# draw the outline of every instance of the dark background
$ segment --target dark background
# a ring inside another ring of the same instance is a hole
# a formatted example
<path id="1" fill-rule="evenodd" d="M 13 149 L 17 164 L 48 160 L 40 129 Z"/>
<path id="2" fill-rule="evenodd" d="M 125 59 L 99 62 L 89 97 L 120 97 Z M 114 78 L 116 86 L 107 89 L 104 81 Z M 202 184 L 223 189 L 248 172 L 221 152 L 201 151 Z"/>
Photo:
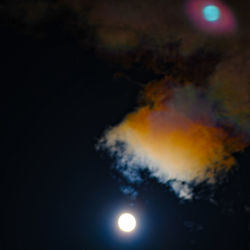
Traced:
<path id="1" fill-rule="evenodd" d="M 250 249 L 249 228 L 250 197 L 249 170 L 250 158 L 249 149 L 237 155 L 240 168 L 230 175 L 225 183 L 215 188 L 213 198 L 206 187 L 196 191 L 202 193 L 193 201 L 181 201 L 166 187 L 157 183 L 154 179 L 146 177 L 144 182 L 137 189 L 139 193 L 135 201 L 120 191 L 120 185 L 125 182 L 120 175 L 111 169 L 112 161 L 105 153 L 96 151 L 95 145 L 105 129 L 116 124 L 129 112 L 133 110 L 141 87 L 125 78 L 114 79 L 114 75 L 120 68 L 92 46 L 79 42 L 75 35 L 61 28 L 64 17 L 43 26 L 44 35 L 41 39 L 31 32 L 24 32 L 21 26 L 2 17 L 0 29 L 1 107 L 2 154 L 0 182 L 1 186 L 1 225 L 0 250 L 46 250 L 65 249 L 69 250 L 108 249 L 159 249 L 180 250 L 197 249 L 203 250 L 210 249 L 245 250 Z M 138 225 L 137 231 L 129 236 L 122 235 L 116 228 L 116 217 L 127 208 L 137 215 Z M 153 73 L 146 70 L 130 72 L 133 78 L 142 82 L 151 80 Z"/>

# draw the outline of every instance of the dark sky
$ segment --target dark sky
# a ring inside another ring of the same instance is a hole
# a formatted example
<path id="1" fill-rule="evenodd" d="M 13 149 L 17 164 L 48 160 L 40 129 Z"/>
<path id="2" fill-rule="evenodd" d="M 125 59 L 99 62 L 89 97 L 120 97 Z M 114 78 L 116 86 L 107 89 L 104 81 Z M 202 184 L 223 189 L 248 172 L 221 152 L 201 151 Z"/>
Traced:
<path id="1" fill-rule="evenodd" d="M 79 22 L 79 13 L 75 14 L 65 0 L 65 6 L 44 10 L 44 16 L 35 21 L 25 15 L 35 6 L 21 6 L 15 1 L 10 1 L 11 4 L 1 6 L 0 35 L 1 106 L 2 156 L 0 181 L 1 187 L 1 222 L 0 249 L 7 250 L 92 250 L 127 249 L 172 250 L 209 250 L 213 249 L 242 250 L 250 249 L 250 188 L 249 177 L 250 149 L 235 154 L 239 167 L 231 172 L 223 183 L 212 188 L 206 185 L 197 187 L 197 194 L 193 200 L 181 200 L 171 191 L 169 187 L 159 183 L 145 172 L 144 181 L 135 187 L 138 194 L 135 200 L 121 191 L 121 186 L 126 185 L 126 180 L 112 167 L 114 162 L 105 152 L 95 150 L 97 142 L 107 128 L 120 122 L 126 114 L 134 109 L 143 86 L 151 80 L 161 78 L 164 71 L 174 75 L 183 70 L 179 75 L 180 79 L 184 78 L 198 83 L 199 79 L 206 78 L 214 69 L 213 65 L 223 57 L 222 53 L 199 49 L 187 59 L 175 54 L 173 60 L 167 61 L 161 58 L 150 61 L 152 57 L 152 48 L 119 50 L 102 45 L 93 34 L 84 17 Z M 116 219 L 118 214 L 126 209 L 131 210 L 138 218 L 138 230 L 129 236 L 121 235 L 116 228 Z M 194 67 L 203 67 L 208 61 L 210 66 L 198 74 L 193 71 Z M 168 43 L 165 48 L 174 51 L 178 49 L 178 43 Z M 86 1 L 82 13 L 86 13 L 90 3 Z M 34 8 L 34 16 L 38 15 Z M 72 1 L 76 4 L 81 1 Z"/>

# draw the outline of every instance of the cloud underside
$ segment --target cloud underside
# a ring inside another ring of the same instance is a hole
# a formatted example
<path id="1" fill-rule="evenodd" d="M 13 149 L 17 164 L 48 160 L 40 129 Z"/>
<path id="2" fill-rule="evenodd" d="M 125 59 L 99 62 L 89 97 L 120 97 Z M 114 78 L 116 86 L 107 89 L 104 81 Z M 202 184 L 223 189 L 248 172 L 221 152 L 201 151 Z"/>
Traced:
<path id="1" fill-rule="evenodd" d="M 241 102 L 240 99 L 232 111 L 227 107 L 227 99 L 230 94 L 229 87 L 226 85 L 220 100 L 222 102 L 218 102 L 218 86 L 214 84 L 210 86 L 209 90 L 204 90 L 192 85 L 182 85 L 174 83 L 167 79 L 161 81 L 152 83 L 147 86 L 144 91 L 145 101 L 144 105 L 140 106 L 133 112 L 127 115 L 123 121 L 118 125 L 107 130 L 105 134 L 101 140 L 100 145 L 108 150 L 117 160 L 117 168 L 132 182 L 136 182 L 139 178 L 137 175 L 138 171 L 145 168 L 149 170 L 152 176 L 157 178 L 161 183 L 169 183 L 179 196 L 187 199 L 192 198 L 192 191 L 189 184 L 198 184 L 204 182 L 211 184 L 216 183 L 218 176 L 222 176 L 236 165 L 236 161 L 232 154 L 241 150 L 249 144 L 247 139 L 249 128 L 234 116 L 238 106 L 240 108 L 238 112 L 247 112 L 246 108 L 242 111 L 242 105 L 247 105 L 243 97 Z"/>

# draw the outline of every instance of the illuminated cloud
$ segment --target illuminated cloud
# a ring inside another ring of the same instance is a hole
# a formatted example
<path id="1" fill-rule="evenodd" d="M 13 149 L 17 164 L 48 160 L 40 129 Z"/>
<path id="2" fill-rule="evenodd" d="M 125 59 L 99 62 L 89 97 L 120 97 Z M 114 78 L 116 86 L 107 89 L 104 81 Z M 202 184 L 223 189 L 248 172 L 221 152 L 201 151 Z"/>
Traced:
<path id="1" fill-rule="evenodd" d="M 146 70 L 152 70 L 157 79 L 167 74 L 174 78 L 173 82 L 166 78 L 158 82 L 150 83 L 145 87 L 143 104 L 130 114 L 118 125 L 108 130 L 101 140 L 101 145 L 109 150 L 117 159 L 117 168 L 132 182 L 139 183 L 143 181 L 138 172 L 142 169 L 147 169 L 163 183 L 169 182 L 173 189 L 179 196 L 187 199 L 192 197 L 192 185 L 205 181 L 215 183 L 218 174 L 225 173 L 235 165 L 235 160 L 232 154 L 241 150 L 249 144 L 250 124 L 249 112 L 250 108 L 249 93 L 249 44 L 249 15 L 243 0 L 232 3 L 231 8 L 219 0 L 189 0 L 185 1 L 167 0 L 150 0 L 124 1 L 110 0 L 104 1 L 88 0 L 36 1 L 32 0 L 27 3 L 8 1 L 0 6 L 1 15 L 8 15 L 12 23 L 18 23 L 25 31 L 30 30 L 39 37 L 43 37 L 43 29 L 47 27 L 48 21 L 59 21 L 67 33 L 72 31 L 84 46 L 95 47 L 97 52 L 105 50 L 104 56 L 113 57 L 126 67 L 126 79 L 134 80 L 129 71 L 135 64 Z M 133 193 L 133 189 L 123 188 L 124 193 Z M 121 60 L 116 59 L 120 56 Z"/>
<path id="2" fill-rule="evenodd" d="M 190 184 L 194 185 L 204 182 L 212 184 L 216 182 L 216 178 L 228 172 L 236 163 L 232 154 L 242 149 L 248 145 L 249 140 L 243 140 L 242 133 L 236 133 L 235 126 L 225 127 L 227 120 L 220 121 L 222 117 L 218 118 L 216 103 L 213 99 L 213 93 L 191 85 L 183 85 L 172 83 L 167 78 L 157 83 L 151 83 L 145 88 L 144 97 L 145 105 L 138 107 L 137 110 L 126 116 L 124 120 L 118 125 L 108 130 L 100 142 L 102 146 L 108 149 L 117 159 L 117 168 L 132 182 L 136 182 L 137 173 L 142 169 L 148 169 L 154 177 L 158 178 L 159 182 L 170 184 L 175 192 L 182 198 L 188 199 L 192 198 L 192 189 Z M 244 129 L 241 132 L 246 134 Z"/>

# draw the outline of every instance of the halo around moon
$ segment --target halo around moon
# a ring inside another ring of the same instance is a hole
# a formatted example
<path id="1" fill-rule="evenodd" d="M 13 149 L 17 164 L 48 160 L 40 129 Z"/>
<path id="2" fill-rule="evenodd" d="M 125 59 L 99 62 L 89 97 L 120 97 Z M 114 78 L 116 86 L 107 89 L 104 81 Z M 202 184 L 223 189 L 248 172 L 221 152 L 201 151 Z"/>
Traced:
<path id="1" fill-rule="evenodd" d="M 124 213 L 120 215 L 118 219 L 118 225 L 121 231 L 122 230 L 124 232 L 128 233 L 133 231 L 135 229 L 136 225 L 136 220 L 134 216 L 132 214 L 128 213 Z"/>

